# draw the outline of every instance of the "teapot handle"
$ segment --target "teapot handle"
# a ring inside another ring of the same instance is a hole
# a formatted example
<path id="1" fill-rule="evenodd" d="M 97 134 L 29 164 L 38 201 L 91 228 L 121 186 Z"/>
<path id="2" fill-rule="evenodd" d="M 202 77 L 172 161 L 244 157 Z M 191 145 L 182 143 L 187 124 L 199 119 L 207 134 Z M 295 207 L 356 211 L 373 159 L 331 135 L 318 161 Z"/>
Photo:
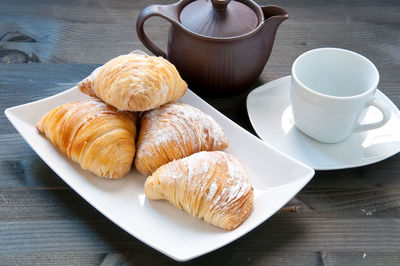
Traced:
<path id="1" fill-rule="evenodd" d="M 145 8 L 142 11 L 139 15 L 136 23 L 137 35 L 144 45 L 147 48 L 157 56 L 161 56 L 167 59 L 167 54 L 150 40 L 146 34 L 145 34 L 143 26 L 145 21 L 149 18 L 153 16 L 157 16 L 161 17 L 165 19 L 173 24 L 177 24 L 179 11 L 178 10 L 178 4 L 173 4 L 171 5 L 152 5 Z"/>

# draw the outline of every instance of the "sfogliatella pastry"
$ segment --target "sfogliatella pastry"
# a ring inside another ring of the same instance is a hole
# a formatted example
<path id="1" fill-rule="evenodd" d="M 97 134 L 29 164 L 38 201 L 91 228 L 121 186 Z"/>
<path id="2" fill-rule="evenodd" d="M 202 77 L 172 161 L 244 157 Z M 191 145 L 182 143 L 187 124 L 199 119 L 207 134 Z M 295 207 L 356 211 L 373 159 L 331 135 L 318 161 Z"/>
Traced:
<path id="1" fill-rule="evenodd" d="M 178 208 L 206 222 L 227 230 L 232 230 L 236 228 L 245 221 L 253 209 L 254 201 L 254 197 L 253 188 L 247 172 L 239 160 L 234 156 L 221 151 L 213 152 L 199 152 L 180 160 L 176 160 L 160 167 L 145 181 L 145 193 L 148 198 L 154 200 L 167 200 Z"/>
<path id="2" fill-rule="evenodd" d="M 221 127 L 215 120 L 198 109 L 189 105 L 181 103 L 167 104 L 156 109 L 145 112 L 141 120 L 141 124 L 137 144 L 137 152 L 134 162 L 137 170 L 144 175 L 149 175 L 162 165 L 176 159 L 180 159 L 200 151 L 207 151 L 224 150 L 228 145 L 227 139 Z"/>
<path id="3" fill-rule="evenodd" d="M 79 164 L 82 168 L 90 171 L 99 176 L 113 179 L 117 179 L 122 177 L 130 171 L 135 152 L 135 147 L 136 125 L 137 115 L 129 112 L 122 112 L 111 106 L 109 106 L 97 99 L 93 98 L 91 99 L 78 101 L 65 104 L 54 109 L 45 115 L 36 126 L 39 132 L 44 133 L 48 139 L 70 158 Z"/>
<path id="4" fill-rule="evenodd" d="M 79 82 L 78 86 L 81 91 L 91 96 L 99 98 L 105 102 L 121 110 L 128 111 L 143 111 L 153 109 L 169 102 L 175 101 L 181 97 L 186 93 L 188 86 L 182 79 L 175 67 L 168 61 L 161 57 L 150 56 L 139 54 L 129 54 L 116 57 L 94 71 L 90 76 Z"/>

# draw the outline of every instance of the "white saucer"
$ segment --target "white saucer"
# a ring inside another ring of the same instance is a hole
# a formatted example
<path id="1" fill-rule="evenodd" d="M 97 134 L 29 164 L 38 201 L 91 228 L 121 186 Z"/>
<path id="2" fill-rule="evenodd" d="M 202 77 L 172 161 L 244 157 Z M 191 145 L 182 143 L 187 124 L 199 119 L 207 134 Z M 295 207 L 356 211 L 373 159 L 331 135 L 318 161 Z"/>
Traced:
<path id="1" fill-rule="evenodd" d="M 387 103 L 391 109 L 391 118 L 383 127 L 365 132 L 355 133 L 341 143 L 333 144 L 327 144 L 319 142 L 303 134 L 295 127 L 292 115 L 290 103 L 290 76 L 286 76 L 263 85 L 253 90 L 247 97 L 247 109 L 250 120 L 255 130 L 259 137 L 272 146 L 317 170 L 325 170 L 342 169 L 363 166 L 377 162 L 392 156 L 400 151 L 400 113 L 398 108 L 381 92 L 377 90 L 376 95 L 379 99 Z M 381 114 L 376 108 L 369 108 L 364 120 L 366 122 L 376 121 L 380 119 Z"/>

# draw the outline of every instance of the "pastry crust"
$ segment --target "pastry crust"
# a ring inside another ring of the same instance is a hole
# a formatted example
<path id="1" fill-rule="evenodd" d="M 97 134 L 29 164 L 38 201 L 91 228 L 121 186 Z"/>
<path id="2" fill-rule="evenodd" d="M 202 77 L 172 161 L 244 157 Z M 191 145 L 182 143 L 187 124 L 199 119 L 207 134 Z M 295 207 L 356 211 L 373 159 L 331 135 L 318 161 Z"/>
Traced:
<path id="1" fill-rule="evenodd" d="M 149 175 L 162 165 L 174 160 L 183 158 L 197 152 L 204 151 L 224 150 L 228 145 L 227 139 L 221 127 L 215 120 L 198 109 L 189 105 L 181 103 L 173 103 L 162 106 L 156 109 L 145 112 L 141 120 L 141 124 L 137 144 L 137 151 L 134 163 L 138 171 L 145 175 Z"/>
<path id="2" fill-rule="evenodd" d="M 36 126 L 37 130 L 42 133 L 65 154 L 74 161 L 80 164 L 81 167 L 90 171 L 99 176 L 114 179 L 121 178 L 130 171 L 135 152 L 136 123 L 137 115 L 133 113 L 121 112 L 111 106 L 109 106 L 97 99 L 91 98 L 91 99 L 68 103 L 54 109 L 45 115 Z"/>
<path id="3" fill-rule="evenodd" d="M 116 107 L 120 110 L 131 111 L 143 111 L 152 109 L 160 106 L 166 103 L 175 101 L 181 97 L 186 93 L 188 87 L 185 81 L 184 82 L 173 64 L 161 57 L 150 56 L 139 54 L 129 54 L 116 57 L 94 71 L 90 76 L 79 82 L 78 86 L 81 91 L 91 96 L 99 98 L 105 102 Z"/>
<path id="4" fill-rule="evenodd" d="M 163 199 L 167 200 L 178 208 L 183 210 L 197 218 L 202 219 L 206 222 L 227 230 L 232 230 L 236 228 L 245 221 L 253 209 L 254 201 L 254 196 L 252 184 L 245 169 L 238 159 L 234 156 L 221 151 L 216 151 L 212 152 L 199 152 L 183 159 L 174 161 L 162 166 L 154 172 L 152 176 L 148 177 L 145 184 L 145 193 L 148 198 L 154 200 L 159 200 Z"/>

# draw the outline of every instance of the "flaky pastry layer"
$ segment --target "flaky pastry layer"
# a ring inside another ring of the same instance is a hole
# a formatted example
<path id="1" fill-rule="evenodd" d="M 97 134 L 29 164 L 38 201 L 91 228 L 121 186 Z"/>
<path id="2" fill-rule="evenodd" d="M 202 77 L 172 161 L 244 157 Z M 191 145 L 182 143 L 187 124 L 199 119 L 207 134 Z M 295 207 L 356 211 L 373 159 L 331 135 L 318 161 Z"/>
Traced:
<path id="1" fill-rule="evenodd" d="M 121 178 L 130 171 L 136 148 L 135 145 L 137 115 L 133 113 L 119 111 L 115 108 L 104 103 L 97 99 L 91 99 L 78 101 L 65 104 L 54 109 L 45 115 L 36 126 L 37 130 L 42 133 L 65 154 L 83 168 L 95 173 L 96 175 L 114 179 Z"/>
<path id="2" fill-rule="evenodd" d="M 194 107 L 187 104 L 179 103 L 170 103 L 162 106 L 156 109 L 145 112 L 141 120 L 141 124 L 137 144 L 137 152 L 134 163 L 138 171 L 144 175 L 148 175 L 152 173 L 159 167 L 175 159 L 180 159 L 200 151 L 207 151 L 224 150 L 228 145 L 227 139 L 221 127 L 213 118 Z"/>
<path id="3" fill-rule="evenodd" d="M 247 172 L 239 160 L 234 156 L 221 151 L 216 151 L 212 152 L 199 152 L 183 159 L 173 161 L 160 167 L 151 176 L 147 178 L 145 185 L 145 193 L 148 198 L 154 200 L 159 200 L 164 199 L 193 216 L 202 219 L 206 222 L 227 230 L 232 230 L 236 228 L 245 221 L 253 209 L 254 201 L 254 197 L 253 188 Z"/>
<path id="4" fill-rule="evenodd" d="M 143 111 L 153 109 L 169 102 L 175 101 L 184 95 L 188 88 L 187 84 L 180 76 L 175 66 L 168 61 L 161 57 L 150 56 L 138 54 L 129 54 L 116 57 L 94 71 L 90 76 L 79 82 L 78 86 L 81 91 L 91 96 L 99 98 L 105 102 L 121 110 L 130 111 Z"/>

